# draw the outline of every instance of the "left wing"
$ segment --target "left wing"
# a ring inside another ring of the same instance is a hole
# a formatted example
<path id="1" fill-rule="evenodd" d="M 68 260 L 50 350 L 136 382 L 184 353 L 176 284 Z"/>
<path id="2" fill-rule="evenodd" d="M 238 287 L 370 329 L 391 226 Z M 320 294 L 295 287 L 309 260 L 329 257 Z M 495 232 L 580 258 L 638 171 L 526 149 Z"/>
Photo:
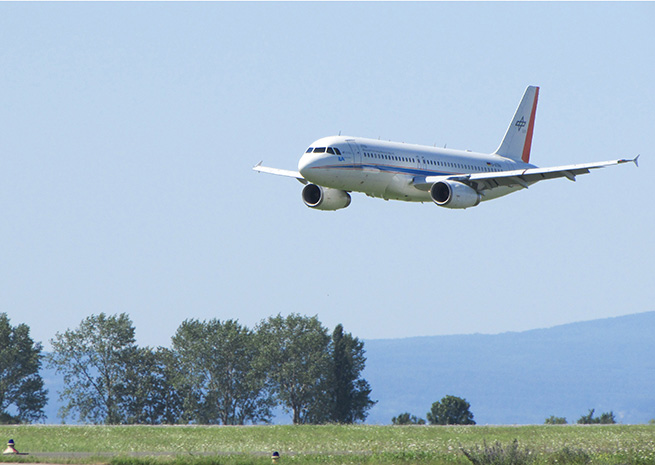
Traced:
<path id="1" fill-rule="evenodd" d="M 304 184 L 306 184 L 309 182 L 297 171 L 287 170 L 269 167 L 263 166 L 261 160 L 257 165 L 253 167 L 253 170 L 260 172 L 288 177 L 296 178 L 299 181 Z"/>
<path id="2" fill-rule="evenodd" d="M 498 187 L 519 185 L 527 189 L 530 185 L 543 180 L 565 177 L 573 181 L 577 175 L 586 174 L 592 169 L 632 162 L 638 166 L 638 156 L 633 159 L 624 159 L 601 162 L 571 165 L 546 168 L 533 168 L 498 172 L 440 176 L 426 176 L 414 178 L 413 183 L 417 189 L 428 191 L 435 182 L 446 180 L 457 181 L 468 185 L 480 193 L 486 190 Z"/>

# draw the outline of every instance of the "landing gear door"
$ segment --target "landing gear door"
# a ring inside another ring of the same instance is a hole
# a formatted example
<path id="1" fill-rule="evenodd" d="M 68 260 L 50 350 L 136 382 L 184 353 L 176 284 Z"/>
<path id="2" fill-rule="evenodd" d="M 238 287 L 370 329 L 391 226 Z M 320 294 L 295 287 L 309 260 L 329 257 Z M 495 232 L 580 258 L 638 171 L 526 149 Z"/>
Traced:
<path id="1" fill-rule="evenodd" d="M 355 143 L 354 139 L 348 139 L 350 140 L 346 140 L 352 154 L 352 163 L 355 165 L 361 165 L 361 160 L 362 158 L 359 146 L 357 143 Z"/>

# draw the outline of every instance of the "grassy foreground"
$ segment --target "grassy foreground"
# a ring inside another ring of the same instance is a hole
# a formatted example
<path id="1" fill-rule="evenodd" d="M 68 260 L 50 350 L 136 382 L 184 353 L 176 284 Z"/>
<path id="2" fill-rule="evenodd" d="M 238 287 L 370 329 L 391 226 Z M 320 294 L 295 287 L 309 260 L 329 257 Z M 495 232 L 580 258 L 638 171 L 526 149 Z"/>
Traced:
<path id="1" fill-rule="evenodd" d="M 8 439 L 14 439 L 19 452 L 28 452 L 29 456 L 0 456 L 2 462 L 28 462 L 145 465 L 187 464 L 202 465 L 270 465 L 272 451 L 279 451 L 281 458 L 278 465 L 331 464 L 378 464 L 531 465 L 592 464 L 623 465 L 655 465 L 655 425 L 567 426 L 450 426 L 446 427 L 410 426 L 263 426 L 241 427 L 181 426 L 78 426 L 31 425 L 27 426 L 0 426 L 0 444 L 4 448 Z M 461 450 L 469 451 L 469 459 Z"/>

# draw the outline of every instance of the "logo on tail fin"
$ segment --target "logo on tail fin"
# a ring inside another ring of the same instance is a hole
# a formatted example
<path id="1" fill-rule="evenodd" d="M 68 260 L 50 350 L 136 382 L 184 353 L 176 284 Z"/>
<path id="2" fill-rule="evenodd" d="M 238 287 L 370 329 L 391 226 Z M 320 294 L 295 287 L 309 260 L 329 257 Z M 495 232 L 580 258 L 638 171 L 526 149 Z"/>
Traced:
<path id="1" fill-rule="evenodd" d="M 523 116 L 522 115 L 521 119 L 516 121 L 515 125 L 518 129 L 519 131 L 527 124 Z"/>

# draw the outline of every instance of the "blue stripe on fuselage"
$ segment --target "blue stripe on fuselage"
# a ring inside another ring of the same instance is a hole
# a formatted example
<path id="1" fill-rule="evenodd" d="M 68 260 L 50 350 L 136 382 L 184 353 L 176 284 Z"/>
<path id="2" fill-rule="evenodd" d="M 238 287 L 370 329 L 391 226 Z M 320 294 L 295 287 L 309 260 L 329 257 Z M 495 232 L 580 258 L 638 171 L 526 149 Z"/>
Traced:
<path id="1" fill-rule="evenodd" d="M 422 176 L 441 176 L 458 175 L 463 173 L 449 173 L 436 171 L 417 169 L 419 168 L 408 168 L 391 165 L 365 164 L 349 165 L 340 164 L 338 165 L 325 165 L 313 167 L 310 169 L 330 169 L 353 170 L 358 170 L 362 171 L 367 168 L 374 169 L 387 173 L 391 173 L 408 174 Z"/>

